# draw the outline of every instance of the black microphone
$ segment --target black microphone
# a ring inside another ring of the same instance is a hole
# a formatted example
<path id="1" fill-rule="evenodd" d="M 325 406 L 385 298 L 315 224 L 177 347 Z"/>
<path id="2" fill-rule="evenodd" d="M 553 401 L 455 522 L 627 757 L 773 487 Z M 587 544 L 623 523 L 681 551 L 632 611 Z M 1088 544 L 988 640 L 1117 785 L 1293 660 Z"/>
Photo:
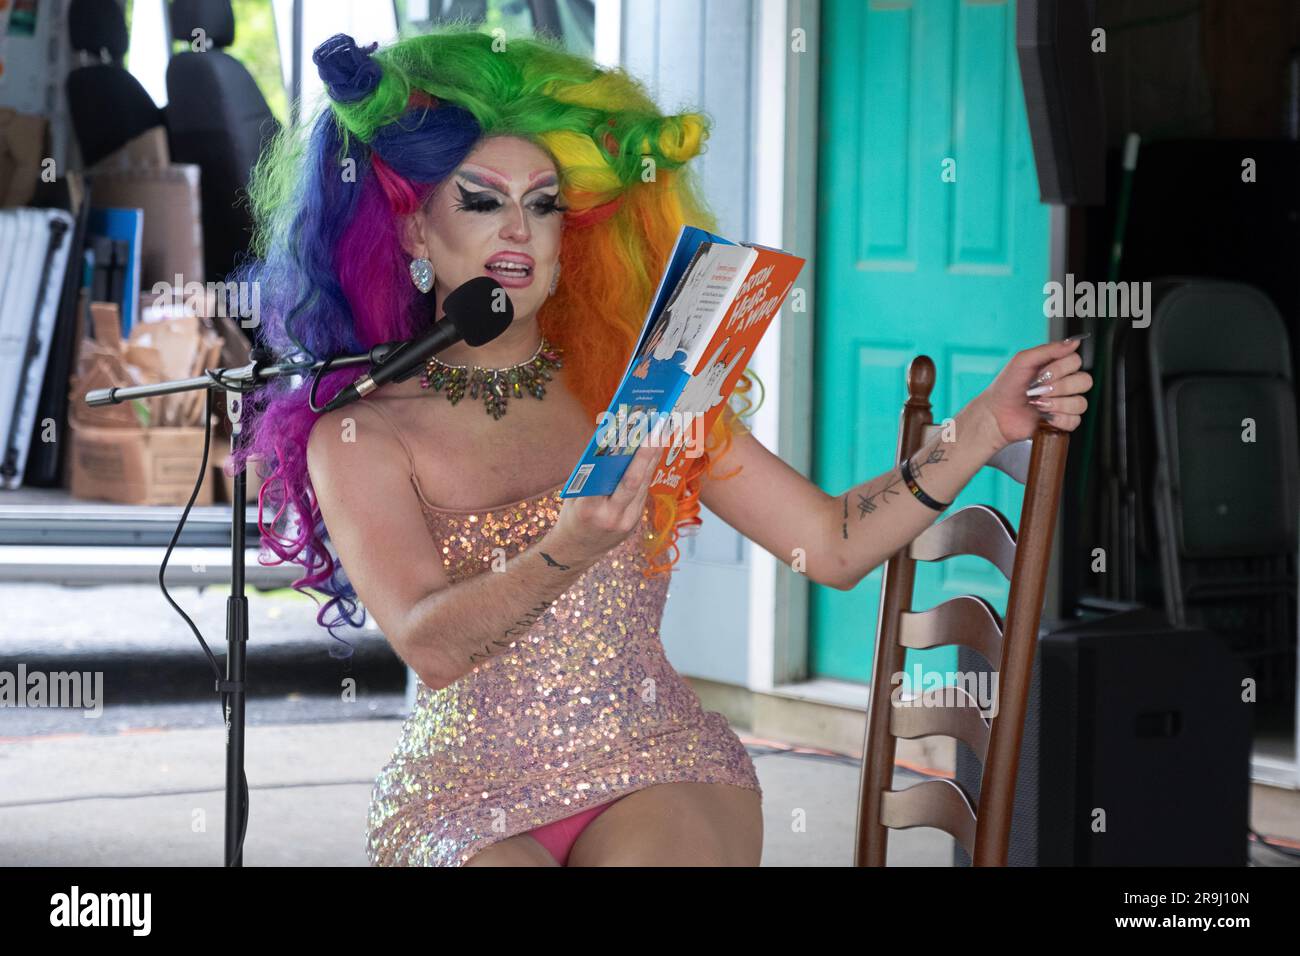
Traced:
<path id="1" fill-rule="evenodd" d="M 359 399 L 379 387 L 393 381 L 402 381 L 421 368 L 431 356 L 463 340 L 472 347 L 479 347 L 497 338 L 513 321 L 513 303 L 501 285 L 491 276 L 479 276 L 464 283 L 447 295 L 444 317 L 422 336 L 404 343 L 391 353 L 378 368 L 342 390 L 325 405 L 324 414 Z"/>

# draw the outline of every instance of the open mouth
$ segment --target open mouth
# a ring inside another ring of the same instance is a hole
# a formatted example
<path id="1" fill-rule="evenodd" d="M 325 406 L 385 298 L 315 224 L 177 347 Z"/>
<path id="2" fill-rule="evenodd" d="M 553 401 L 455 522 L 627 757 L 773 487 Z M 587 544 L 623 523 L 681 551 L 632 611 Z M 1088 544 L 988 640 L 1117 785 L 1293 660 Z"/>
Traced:
<path id="1" fill-rule="evenodd" d="M 511 278 L 525 278 L 532 274 L 532 266 L 524 263 L 511 260 L 495 260 L 487 263 L 485 267 L 489 272 Z"/>

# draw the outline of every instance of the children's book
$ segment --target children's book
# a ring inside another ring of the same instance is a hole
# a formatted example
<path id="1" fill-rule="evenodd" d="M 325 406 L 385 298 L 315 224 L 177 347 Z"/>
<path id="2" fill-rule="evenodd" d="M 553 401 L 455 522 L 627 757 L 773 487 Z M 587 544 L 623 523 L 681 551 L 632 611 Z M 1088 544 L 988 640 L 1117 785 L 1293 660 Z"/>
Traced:
<path id="1" fill-rule="evenodd" d="M 638 448 L 647 441 L 664 448 L 649 493 L 676 492 L 693 460 L 703 454 L 706 436 L 755 352 L 756 347 L 793 286 L 805 260 L 781 250 L 750 243 L 737 243 L 696 227 L 684 226 L 674 247 L 619 388 L 562 492 L 562 498 L 612 494 Z"/>

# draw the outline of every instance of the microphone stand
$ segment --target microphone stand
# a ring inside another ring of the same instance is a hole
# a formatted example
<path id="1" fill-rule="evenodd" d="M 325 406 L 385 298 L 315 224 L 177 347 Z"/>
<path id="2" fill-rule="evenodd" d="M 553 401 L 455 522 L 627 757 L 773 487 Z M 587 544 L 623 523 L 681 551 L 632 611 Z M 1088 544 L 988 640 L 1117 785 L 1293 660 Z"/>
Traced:
<path id="1" fill-rule="evenodd" d="M 244 820 L 248 809 L 244 786 L 244 759 L 246 684 L 245 652 L 249 634 L 248 602 L 245 592 L 246 468 L 241 468 L 234 477 L 231 523 L 231 593 L 226 605 L 226 631 L 227 653 L 224 679 L 215 681 L 215 691 L 227 695 L 224 716 L 226 731 L 225 866 L 243 867 Z M 227 414 L 232 424 L 231 451 L 239 434 L 243 393 L 252 391 L 264 380 L 360 364 L 381 365 L 408 343 L 392 342 L 375 346 L 367 353 L 308 363 L 265 364 L 270 355 L 262 347 L 252 350 L 250 364 L 233 369 L 220 368 L 205 370 L 205 375 L 144 385 L 98 389 L 86 393 L 85 400 L 90 406 L 106 406 L 135 399 L 202 389 L 227 391 Z M 192 498 L 177 528 L 173 547 L 192 503 Z M 211 429 L 210 415 L 204 427 Z"/>

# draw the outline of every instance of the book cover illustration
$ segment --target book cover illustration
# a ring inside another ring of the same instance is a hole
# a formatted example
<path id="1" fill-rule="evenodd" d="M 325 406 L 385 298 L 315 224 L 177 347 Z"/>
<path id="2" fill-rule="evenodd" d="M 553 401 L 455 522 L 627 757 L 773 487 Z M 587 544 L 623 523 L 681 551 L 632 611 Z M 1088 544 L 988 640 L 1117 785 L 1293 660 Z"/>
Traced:
<path id="1" fill-rule="evenodd" d="M 736 293 L 726 305 L 722 319 L 712 324 L 707 340 L 703 335 L 692 352 L 691 376 L 676 400 L 674 411 L 684 421 L 692 422 L 691 430 L 678 433 L 660 463 L 649 494 L 676 492 L 694 460 L 703 454 L 705 439 L 734 390 L 769 326 L 792 289 L 805 260 L 779 250 L 750 245 L 754 257 Z"/>
<path id="2" fill-rule="evenodd" d="M 639 445 L 648 440 L 665 448 L 650 493 L 676 490 L 691 462 L 703 453 L 704 440 L 805 261 L 782 251 L 751 244 L 740 244 L 687 225 L 679 236 L 622 381 L 561 496 L 572 497 L 613 493 Z"/>

